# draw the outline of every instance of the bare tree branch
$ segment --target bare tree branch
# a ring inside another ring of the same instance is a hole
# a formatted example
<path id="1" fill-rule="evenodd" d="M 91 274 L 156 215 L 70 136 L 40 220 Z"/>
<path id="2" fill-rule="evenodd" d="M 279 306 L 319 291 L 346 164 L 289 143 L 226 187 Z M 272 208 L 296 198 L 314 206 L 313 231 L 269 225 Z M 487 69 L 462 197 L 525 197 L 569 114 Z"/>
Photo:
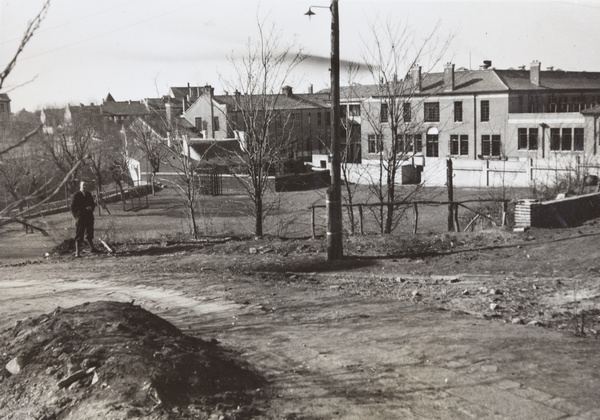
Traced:
<path id="1" fill-rule="evenodd" d="M 50 0 L 46 0 L 38 14 L 29 22 L 25 32 L 17 49 L 14 55 L 0 74 L 0 89 L 2 89 L 5 80 L 14 68 L 20 55 L 29 41 L 30 41 L 34 34 L 39 28 L 41 23 L 45 17 L 50 4 Z"/>

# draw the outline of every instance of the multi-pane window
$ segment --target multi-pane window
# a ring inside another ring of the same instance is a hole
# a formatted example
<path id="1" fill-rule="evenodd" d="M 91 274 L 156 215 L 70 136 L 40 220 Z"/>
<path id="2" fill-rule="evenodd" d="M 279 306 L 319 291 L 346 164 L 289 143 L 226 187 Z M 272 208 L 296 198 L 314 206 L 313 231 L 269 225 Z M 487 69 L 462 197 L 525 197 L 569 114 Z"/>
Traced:
<path id="1" fill-rule="evenodd" d="M 220 129 L 220 123 L 218 115 L 217 117 L 214 117 L 213 122 L 213 127 L 214 131 L 219 131 Z"/>
<path id="2" fill-rule="evenodd" d="M 361 115 L 360 105 L 358 104 L 353 104 L 349 105 L 349 116 L 353 117 L 357 117 Z"/>
<path id="3" fill-rule="evenodd" d="M 462 101 L 456 101 L 458 102 L 454 102 L 454 121 L 457 122 L 462 122 L 463 120 L 463 112 Z"/>
<path id="4" fill-rule="evenodd" d="M 574 150 L 577 151 L 583 151 L 584 149 L 584 129 L 582 128 L 575 128 L 574 131 Z"/>
<path id="5" fill-rule="evenodd" d="M 457 156 L 468 156 L 469 150 L 468 135 L 450 135 L 450 154 Z"/>
<path id="6" fill-rule="evenodd" d="M 538 150 L 538 128 L 518 128 L 518 150 Z"/>
<path id="7" fill-rule="evenodd" d="M 381 134 L 369 134 L 368 137 L 368 153 L 379 153 L 383 151 L 383 138 Z"/>
<path id="8" fill-rule="evenodd" d="M 388 122 L 389 115 L 388 108 L 388 104 L 386 103 L 382 103 L 380 109 L 380 122 L 385 123 L 383 122 Z"/>
<path id="9" fill-rule="evenodd" d="M 487 100 L 482 100 L 480 104 L 481 112 L 481 122 L 485 122 L 489 121 L 490 115 L 490 108 L 489 101 Z"/>
<path id="10" fill-rule="evenodd" d="M 561 150 L 572 150 L 572 139 L 571 128 L 563 128 L 562 130 L 561 143 Z"/>
<path id="11" fill-rule="evenodd" d="M 421 152 L 422 148 L 422 137 L 420 133 L 418 134 L 408 134 L 404 135 L 400 133 L 397 138 L 398 140 L 398 148 L 400 152 L 409 153 L 417 153 Z"/>
<path id="12" fill-rule="evenodd" d="M 427 122 L 439 122 L 440 120 L 440 115 L 439 102 L 426 102 L 424 105 L 424 121 Z"/>
<path id="13" fill-rule="evenodd" d="M 317 125 L 322 125 L 322 116 L 321 112 L 317 112 Z"/>
<path id="14" fill-rule="evenodd" d="M 405 123 L 411 122 L 412 118 L 411 109 L 411 104 L 409 103 L 404 103 L 403 106 L 403 119 Z"/>
<path id="15" fill-rule="evenodd" d="M 203 129 L 202 118 L 200 117 L 196 117 L 195 120 L 195 128 L 199 130 L 201 130 Z"/>
<path id="16" fill-rule="evenodd" d="M 501 135 L 481 135 L 482 143 L 482 156 L 492 157 L 499 156 L 501 155 Z"/>
<path id="17" fill-rule="evenodd" d="M 438 135 L 436 134 L 427 134 L 426 137 L 426 156 L 429 157 L 439 157 L 439 144 Z"/>
<path id="18" fill-rule="evenodd" d="M 550 149 L 553 151 L 584 151 L 584 128 L 550 128 Z"/>

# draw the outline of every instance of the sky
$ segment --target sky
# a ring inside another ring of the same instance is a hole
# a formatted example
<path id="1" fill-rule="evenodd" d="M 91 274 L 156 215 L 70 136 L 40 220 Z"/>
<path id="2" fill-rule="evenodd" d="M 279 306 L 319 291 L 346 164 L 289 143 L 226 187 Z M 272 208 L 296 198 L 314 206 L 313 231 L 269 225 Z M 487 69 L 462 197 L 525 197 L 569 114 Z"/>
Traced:
<path id="1" fill-rule="evenodd" d="M 295 92 L 307 92 L 311 84 L 317 90 L 329 86 L 331 15 L 327 9 L 331 1 L 324 0 L 51 0 L 50 8 L 39 30 L 22 53 L 15 69 L 5 81 L 2 91 L 10 96 L 13 113 L 22 109 L 33 111 L 46 107 L 80 104 L 100 103 L 109 93 L 118 101 L 158 97 L 169 94 L 169 86 L 213 85 L 217 94 L 224 93 L 223 80 L 230 80 L 234 66 L 230 59 L 243 56 L 248 42 L 257 40 L 257 22 L 262 21 L 277 31 L 281 45 L 293 45 L 310 57 L 296 70 L 289 81 Z M 481 0 L 459 1 L 339 0 L 342 83 L 347 79 L 343 63 L 368 61 L 374 27 L 379 31 L 387 24 L 406 30 L 416 46 L 432 33 L 441 41 L 450 40 L 449 47 L 424 54 L 423 61 L 436 57 L 432 71 L 442 71 L 443 63 L 452 62 L 455 66 L 476 69 L 485 60 L 490 60 L 495 68 L 515 68 L 539 60 L 543 67 L 575 71 L 600 71 L 600 0 L 529 1 Z M 41 8 L 44 0 L 0 0 L 0 69 L 4 67 L 14 54 L 28 22 Z M 373 83 L 372 77 L 364 70 L 353 81 L 360 83 Z M 312 10 L 317 14 L 309 18 L 304 15 L 310 6 L 323 6 Z"/>

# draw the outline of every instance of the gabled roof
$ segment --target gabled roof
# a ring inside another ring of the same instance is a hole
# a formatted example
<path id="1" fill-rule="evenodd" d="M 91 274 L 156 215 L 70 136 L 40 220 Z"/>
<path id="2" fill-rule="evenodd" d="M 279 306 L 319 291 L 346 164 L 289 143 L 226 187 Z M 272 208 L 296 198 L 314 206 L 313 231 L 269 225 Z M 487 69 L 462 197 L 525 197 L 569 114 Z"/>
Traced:
<path id="1" fill-rule="evenodd" d="M 7 94 L 5 93 L 0 93 L 0 101 L 6 101 L 10 102 L 11 100 Z"/>

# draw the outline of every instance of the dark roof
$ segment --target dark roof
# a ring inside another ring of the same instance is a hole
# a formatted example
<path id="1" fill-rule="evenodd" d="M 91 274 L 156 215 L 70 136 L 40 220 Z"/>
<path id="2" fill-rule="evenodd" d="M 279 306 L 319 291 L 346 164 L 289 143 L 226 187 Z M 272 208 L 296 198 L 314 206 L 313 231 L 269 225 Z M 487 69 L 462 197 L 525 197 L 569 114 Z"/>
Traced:
<path id="1" fill-rule="evenodd" d="M 540 71 L 540 87 L 530 82 L 530 70 L 494 70 L 507 86 L 511 90 L 545 90 L 549 89 L 556 90 L 571 90 L 600 89 L 600 73 L 596 72 L 578 72 L 557 70 L 549 71 Z"/>
<path id="2" fill-rule="evenodd" d="M 5 93 L 0 93 L 0 101 L 11 101 L 11 100 L 7 94 Z"/>
<path id="3" fill-rule="evenodd" d="M 586 115 L 600 115 L 600 105 L 596 105 L 596 106 L 589 108 L 580 112 L 583 114 Z"/>
<path id="4" fill-rule="evenodd" d="M 104 102 L 101 106 L 101 112 L 103 115 L 116 116 L 136 116 L 145 115 L 149 113 L 148 109 L 143 103 L 126 101 L 124 102 Z"/>
<path id="5" fill-rule="evenodd" d="M 322 94 L 293 94 L 289 96 L 284 94 L 275 94 L 267 95 L 268 100 L 273 109 L 284 110 L 310 109 L 319 108 L 324 108 L 329 106 L 324 99 L 328 97 L 328 95 L 320 93 Z M 214 100 L 218 103 L 230 106 L 230 107 L 235 108 L 237 104 L 236 97 L 235 95 L 215 95 Z M 250 101 L 250 96 L 246 95 L 241 95 L 239 101 L 243 103 L 249 101 Z"/>
<path id="6" fill-rule="evenodd" d="M 477 70 L 455 71 L 455 88 L 450 92 L 444 92 L 443 73 L 430 73 L 422 75 L 422 88 L 420 94 L 424 95 L 439 94 L 466 94 L 500 92 L 527 90 L 571 90 L 600 89 L 600 73 L 592 72 L 540 71 L 541 87 L 530 82 L 530 70 L 508 70 L 486 69 L 484 70 Z M 341 101 L 354 99 L 385 96 L 380 86 L 375 84 L 369 85 L 354 84 L 356 85 L 342 87 L 340 91 Z M 406 88 L 407 96 L 409 93 Z"/>
<path id="7" fill-rule="evenodd" d="M 205 92 L 206 86 L 188 86 L 182 87 L 170 87 L 172 95 L 175 99 L 180 99 L 185 98 L 189 96 L 196 97 L 201 96 Z"/>

